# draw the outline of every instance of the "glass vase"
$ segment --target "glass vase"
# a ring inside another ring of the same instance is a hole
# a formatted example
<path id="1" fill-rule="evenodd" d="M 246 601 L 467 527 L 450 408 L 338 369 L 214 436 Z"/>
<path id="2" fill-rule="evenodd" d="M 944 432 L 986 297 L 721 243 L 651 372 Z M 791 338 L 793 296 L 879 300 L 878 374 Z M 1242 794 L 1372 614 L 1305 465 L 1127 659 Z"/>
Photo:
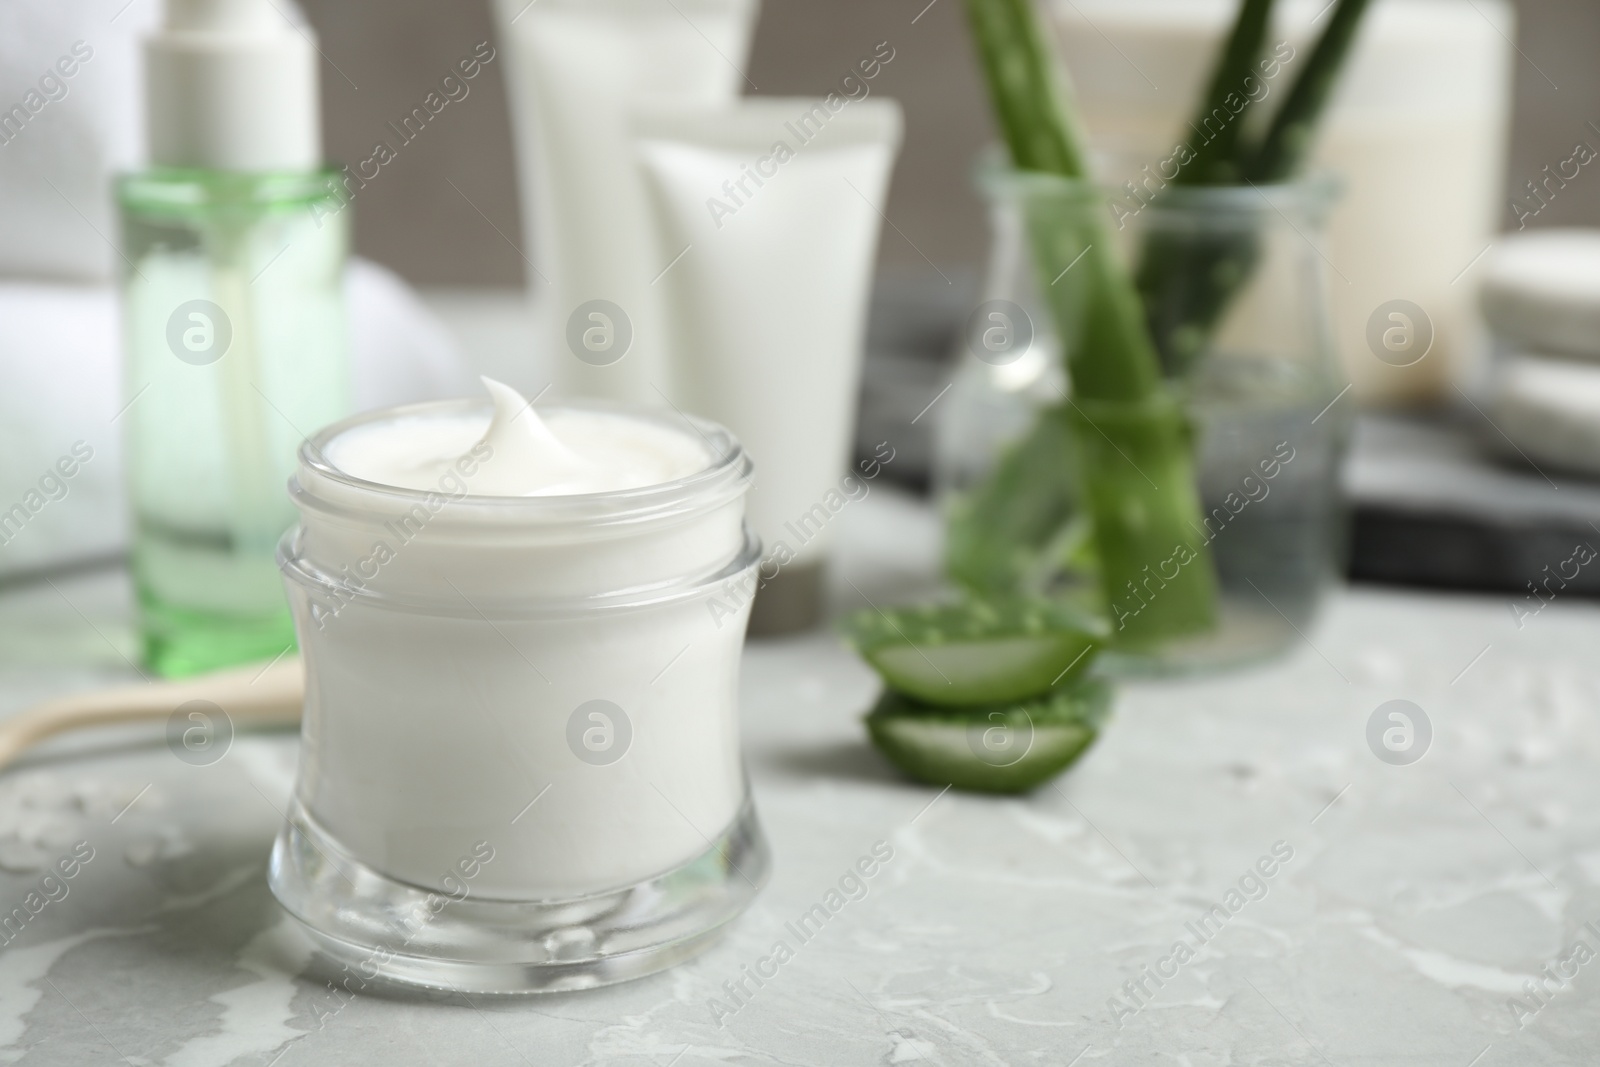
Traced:
<path id="1" fill-rule="evenodd" d="M 978 172 L 995 239 L 983 301 L 967 324 L 951 396 L 936 427 L 936 484 L 949 519 L 948 563 L 959 585 L 1002 579 L 1032 591 L 1085 600 L 1117 625 L 1159 606 L 1167 567 L 1208 566 L 1217 576 L 1214 621 L 1208 628 L 1140 647 L 1115 649 L 1110 662 L 1136 674 L 1214 669 L 1268 657 L 1298 640 L 1341 568 L 1344 525 L 1336 482 L 1351 410 L 1337 367 L 1326 300 L 1328 264 L 1319 236 L 1337 186 L 1324 176 L 1276 186 L 1186 187 L 1164 184 L 1150 172 L 1119 190 L 986 164 Z M 1116 416 L 1073 394 L 1066 375 L 1095 301 L 1104 299 L 1103 274 L 1083 268 L 1063 248 L 1086 252 L 1102 241 L 1135 282 L 1170 398 L 1180 406 L 1191 445 L 1192 471 L 1142 471 L 1144 477 L 1192 477 L 1201 515 L 1194 537 L 1204 548 L 1193 563 L 1153 559 L 1144 581 L 1115 590 L 1100 588 L 1084 488 L 1107 463 L 1141 464 L 1116 432 Z M 1057 460 L 1020 478 L 1016 453 L 1043 448 Z M 1056 248 L 1042 257 L 1034 239 L 1041 232 L 1056 234 Z M 1005 569 L 972 562 L 1006 560 Z"/>

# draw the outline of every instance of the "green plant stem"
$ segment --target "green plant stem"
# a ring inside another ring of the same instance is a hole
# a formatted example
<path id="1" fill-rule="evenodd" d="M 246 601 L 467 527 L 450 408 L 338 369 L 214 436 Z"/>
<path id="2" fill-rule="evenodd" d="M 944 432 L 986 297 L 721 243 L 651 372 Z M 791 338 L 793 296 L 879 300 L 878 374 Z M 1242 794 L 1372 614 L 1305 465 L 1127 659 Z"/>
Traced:
<path id="1" fill-rule="evenodd" d="M 1102 591 L 1110 604 L 1124 586 L 1143 580 L 1143 572 L 1182 546 L 1199 558 L 1169 582 L 1161 598 L 1113 636 L 1120 643 L 1137 646 L 1207 629 L 1215 622 L 1216 577 L 1197 531 L 1200 517 L 1186 425 L 1180 410 L 1168 401 L 1158 355 L 1147 332 L 1140 297 L 1114 257 L 1110 240 L 1091 205 L 1050 181 L 1030 192 L 1028 170 L 1080 181 L 1087 178 L 1086 158 L 1068 95 L 1028 0 L 967 0 L 968 13 L 998 121 L 1024 185 L 1028 229 L 1042 288 L 1061 336 L 1074 396 L 1062 409 L 1039 418 L 1067 417 L 1078 445 L 1084 497 L 1093 517 Z M 1121 462 L 1106 462 L 1104 421 L 1116 425 Z M 1074 418 L 1064 407 L 1081 414 L 1080 404 L 1094 405 L 1100 419 Z M 1076 271 L 1068 285 L 1057 284 Z"/>

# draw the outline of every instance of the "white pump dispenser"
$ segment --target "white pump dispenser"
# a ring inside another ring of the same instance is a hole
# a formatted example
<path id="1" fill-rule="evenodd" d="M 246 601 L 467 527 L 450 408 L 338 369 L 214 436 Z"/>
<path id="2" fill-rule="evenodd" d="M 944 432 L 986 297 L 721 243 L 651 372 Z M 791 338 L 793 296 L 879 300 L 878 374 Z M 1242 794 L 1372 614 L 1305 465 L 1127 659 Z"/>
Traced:
<path id="1" fill-rule="evenodd" d="M 321 164 L 317 54 L 312 31 L 291 3 L 281 8 L 275 0 L 167 0 L 165 25 L 146 42 L 146 104 L 151 165 L 239 172 L 311 171 Z"/>

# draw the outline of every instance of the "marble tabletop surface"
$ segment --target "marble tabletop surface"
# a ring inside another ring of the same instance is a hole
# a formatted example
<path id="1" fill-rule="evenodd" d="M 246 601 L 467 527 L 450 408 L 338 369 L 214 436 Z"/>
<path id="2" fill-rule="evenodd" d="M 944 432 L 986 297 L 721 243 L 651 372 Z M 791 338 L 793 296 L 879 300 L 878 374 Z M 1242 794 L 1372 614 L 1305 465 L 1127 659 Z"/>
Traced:
<path id="1" fill-rule="evenodd" d="M 757 904 L 706 954 L 665 974 L 604 990 L 520 1000 L 383 994 L 339 999 L 311 974 L 309 950 L 267 893 L 263 868 L 294 774 L 293 738 L 243 735 L 211 766 L 181 763 L 153 732 L 82 736 L 60 742 L 0 778 L 0 915 L 20 906 L 65 859 L 73 871 L 0 951 L 0 1061 L 19 1064 L 269 1065 L 359 1064 L 925 1064 L 1428 1065 L 1592 1064 L 1600 1024 L 1600 818 L 1600 608 L 1558 600 L 1518 627 L 1504 600 L 1360 588 L 1339 593 L 1303 643 L 1279 663 L 1210 679 L 1126 684 L 1102 742 L 1060 782 L 1016 800 L 943 793 L 897 779 L 866 745 L 858 718 L 876 688 L 871 674 L 827 633 L 750 645 L 741 692 L 750 775 L 777 863 Z M 81 686 L 129 679 L 128 601 L 122 573 L 106 571 L 11 589 L 0 597 L 0 714 Z M 835 607 L 909 596 L 928 583 L 938 546 L 928 511 L 883 488 L 841 513 Z M 879 841 L 893 852 L 866 888 L 729 1016 L 711 1002 Z M 1382 760 L 1367 739 L 1373 711 L 1397 698 L 1420 707 L 1432 729 L 1425 756 L 1407 765 Z"/>

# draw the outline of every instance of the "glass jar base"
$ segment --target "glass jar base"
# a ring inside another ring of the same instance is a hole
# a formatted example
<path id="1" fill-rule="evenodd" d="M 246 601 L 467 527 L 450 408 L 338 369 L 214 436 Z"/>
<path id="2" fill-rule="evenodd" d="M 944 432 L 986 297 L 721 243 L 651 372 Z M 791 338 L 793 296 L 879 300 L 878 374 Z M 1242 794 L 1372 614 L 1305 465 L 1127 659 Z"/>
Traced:
<path id="1" fill-rule="evenodd" d="M 1271 660 L 1303 638 L 1303 630 L 1311 625 L 1320 595 L 1288 605 L 1286 615 L 1260 597 L 1253 602 L 1224 594 L 1219 600 L 1217 625 L 1211 630 L 1191 637 L 1169 640 L 1153 650 L 1108 650 L 1101 659 L 1101 667 L 1113 677 L 1128 678 L 1186 677 L 1239 668 Z"/>
<path id="2" fill-rule="evenodd" d="M 540 901 L 487 900 L 473 894 L 469 863 L 454 880 L 454 893 L 429 890 L 390 879 L 352 857 L 295 802 L 273 848 L 268 883 L 275 897 L 344 973 L 353 993 L 370 984 L 422 987 L 469 994 L 521 994 L 576 991 L 634 979 L 664 970 L 701 952 L 747 907 L 768 877 L 771 855 L 748 797 L 736 819 L 703 853 L 676 868 L 636 884 L 581 898 Z"/>

